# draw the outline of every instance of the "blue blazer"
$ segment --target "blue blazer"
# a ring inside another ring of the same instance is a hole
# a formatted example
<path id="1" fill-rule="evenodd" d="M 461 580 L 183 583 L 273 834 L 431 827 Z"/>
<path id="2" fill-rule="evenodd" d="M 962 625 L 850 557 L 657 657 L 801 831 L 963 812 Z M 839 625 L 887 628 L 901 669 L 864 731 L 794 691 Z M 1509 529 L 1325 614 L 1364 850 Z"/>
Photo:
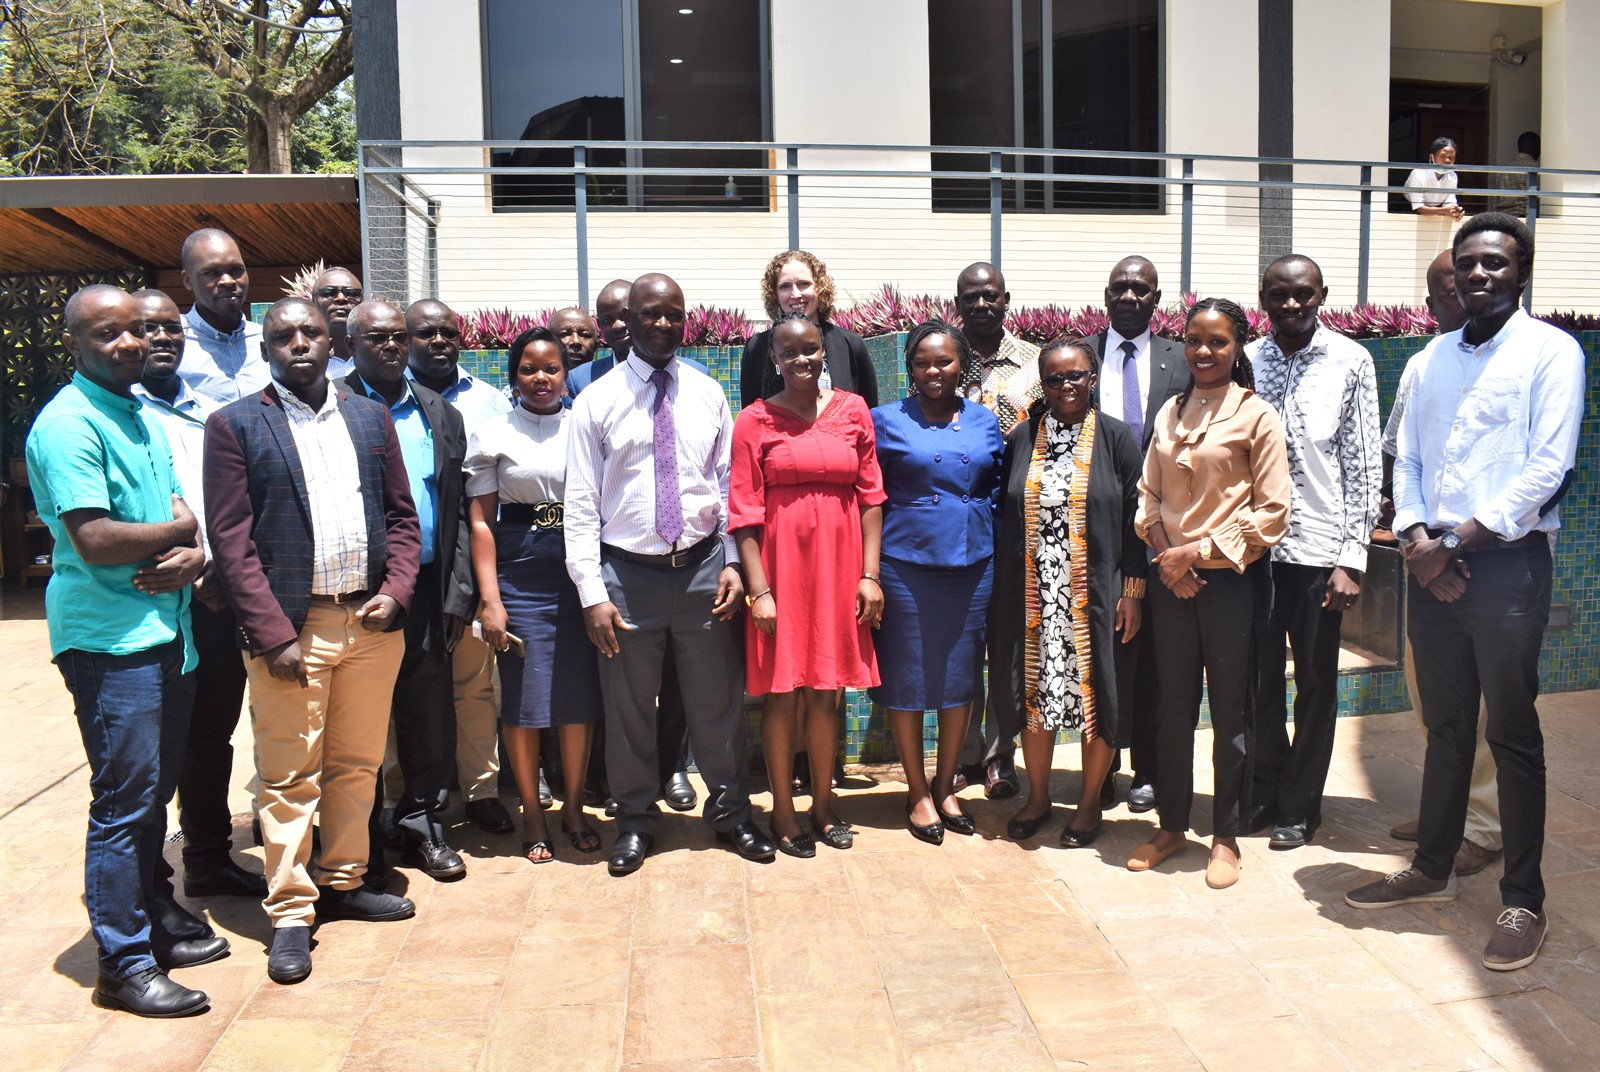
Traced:
<path id="1" fill-rule="evenodd" d="M 298 638 L 309 610 L 313 564 L 313 539 L 304 469 L 275 385 L 213 412 L 206 425 L 203 473 L 209 539 L 218 579 L 239 623 L 241 647 L 255 656 Z M 397 436 L 386 406 L 367 398 L 337 391 L 338 405 L 355 448 L 368 540 L 368 592 L 393 596 L 403 611 L 409 606 L 417 575 L 420 551 L 420 529 Z M 390 627 L 398 628 L 403 612 Z"/>
<path id="2" fill-rule="evenodd" d="M 881 554 L 902 562 L 935 567 L 966 567 L 982 561 L 994 554 L 996 513 L 1000 499 L 1002 463 L 1005 445 L 996 416 L 983 405 L 964 400 L 954 427 L 929 426 L 914 398 L 908 398 L 872 409 L 878 457 L 886 493 Z"/>

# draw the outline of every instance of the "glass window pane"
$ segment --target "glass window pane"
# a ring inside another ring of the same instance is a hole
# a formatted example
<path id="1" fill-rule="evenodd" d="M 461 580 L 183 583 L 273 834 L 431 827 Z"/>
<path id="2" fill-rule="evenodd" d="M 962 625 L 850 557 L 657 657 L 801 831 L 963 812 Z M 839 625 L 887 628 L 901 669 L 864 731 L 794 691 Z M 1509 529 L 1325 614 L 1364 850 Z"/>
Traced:
<path id="1" fill-rule="evenodd" d="M 1005 146 L 1015 144 L 1015 133 L 1011 0 L 928 0 L 930 83 L 930 140 L 933 145 Z M 965 180 L 947 179 L 932 183 L 935 211 L 989 211 L 989 182 L 981 179 Z M 932 165 L 935 170 L 986 171 L 990 165 L 987 156 L 979 154 L 934 154 Z"/>

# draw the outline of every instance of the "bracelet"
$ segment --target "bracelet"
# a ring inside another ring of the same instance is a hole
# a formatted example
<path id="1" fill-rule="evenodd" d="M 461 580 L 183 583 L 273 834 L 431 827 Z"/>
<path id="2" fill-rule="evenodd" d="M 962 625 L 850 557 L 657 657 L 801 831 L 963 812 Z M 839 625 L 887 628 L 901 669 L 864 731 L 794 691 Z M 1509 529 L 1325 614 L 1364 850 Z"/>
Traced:
<path id="1" fill-rule="evenodd" d="M 1145 598 L 1147 589 L 1147 579 L 1135 578 L 1125 578 L 1122 595 L 1126 598 L 1141 599 Z"/>
<path id="2" fill-rule="evenodd" d="M 879 575 L 867 572 L 863 572 L 861 579 L 873 580 L 873 582 L 881 587 L 881 583 Z"/>
<path id="3" fill-rule="evenodd" d="M 746 595 L 745 600 L 747 607 L 752 606 L 755 601 L 765 596 L 771 595 L 771 586 L 754 595 Z"/>

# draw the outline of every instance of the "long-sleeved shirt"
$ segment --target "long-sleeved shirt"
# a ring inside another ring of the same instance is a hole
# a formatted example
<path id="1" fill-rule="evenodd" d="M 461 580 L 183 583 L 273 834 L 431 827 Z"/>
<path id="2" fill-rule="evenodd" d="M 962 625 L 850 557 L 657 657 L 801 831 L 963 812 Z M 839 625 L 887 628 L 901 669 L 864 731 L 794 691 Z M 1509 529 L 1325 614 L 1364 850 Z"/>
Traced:
<path id="1" fill-rule="evenodd" d="M 161 429 L 167 439 L 174 466 L 185 501 L 195 515 L 200 528 L 201 547 L 210 558 L 209 544 L 207 540 L 202 479 L 205 429 L 205 421 L 218 407 L 216 403 L 196 393 L 180 379 L 177 395 L 172 403 L 153 395 L 140 383 L 131 386 L 132 395 L 141 402 L 148 423 Z"/>
<path id="2" fill-rule="evenodd" d="M 306 503 L 313 535 L 313 567 L 311 589 L 312 594 L 347 594 L 365 589 L 368 584 L 368 555 L 365 507 L 353 441 L 338 405 L 337 391 L 330 386 L 321 409 L 314 410 L 281 384 L 276 386 L 305 477 Z"/>
<path id="3" fill-rule="evenodd" d="M 456 378 L 439 393 L 463 419 L 465 430 L 469 436 L 480 427 L 512 411 L 514 404 L 507 392 L 458 368 Z M 408 368 L 407 379 L 416 382 Z"/>
<path id="4" fill-rule="evenodd" d="M 1173 545 L 1212 538 L 1213 558 L 1195 563 L 1202 568 L 1230 567 L 1240 572 L 1285 536 L 1291 511 L 1289 477 L 1282 424 L 1275 410 L 1249 390 L 1231 382 L 1224 386 L 1196 390 L 1180 415 L 1177 397 L 1167 402 L 1159 412 L 1140 483 L 1141 501 L 1135 524 L 1139 537 L 1149 543 L 1149 530 L 1159 521 Z"/>
<path id="5" fill-rule="evenodd" d="M 1246 352 L 1253 362 L 1258 396 L 1276 409 L 1283 423 L 1291 483 L 1291 513 L 1287 535 L 1271 550 L 1274 561 L 1321 567 L 1340 567 L 1365 572 L 1367 549 L 1380 507 L 1382 470 L 1375 371 L 1370 354 L 1362 345 L 1319 325 L 1306 347 L 1286 356 L 1272 334 L 1248 346 Z"/>
<path id="6" fill-rule="evenodd" d="M 738 553 L 726 528 L 727 502 L 733 420 L 726 398 L 718 382 L 674 359 L 664 366 L 669 378 L 667 392 L 673 406 L 679 492 L 684 528 L 675 544 L 668 544 L 656 531 L 653 404 L 657 388 L 650 382 L 654 366 L 632 354 L 620 369 L 592 383 L 573 403 L 568 434 L 569 449 L 564 516 L 567 568 L 585 608 L 609 600 L 600 571 L 601 543 L 639 554 L 664 555 L 688 548 L 720 532 L 727 563 L 738 563 Z"/>
<path id="7" fill-rule="evenodd" d="M 219 403 L 226 404 L 260 392 L 272 381 L 270 366 L 262 351 L 262 328 L 245 317 L 232 333 L 220 332 L 204 320 L 196 308 L 183 315 L 186 347 L 179 375 L 194 391 Z"/>
<path id="8" fill-rule="evenodd" d="M 1534 531 L 1555 532 L 1560 526 L 1554 503 L 1574 468 L 1584 402 L 1585 370 L 1583 349 L 1569 333 L 1534 319 L 1519 308 L 1495 336 L 1476 346 L 1466 342 L 1461 331 L 1440 335 L 1412 360 L 1411 393 L 1399 427 L 1394 477 L 1395 531 L 1400 534 L 1420 523 L 1435 529 L 1456 527 L 1472 517 L 1504 540 L 1516 540 Z"/>

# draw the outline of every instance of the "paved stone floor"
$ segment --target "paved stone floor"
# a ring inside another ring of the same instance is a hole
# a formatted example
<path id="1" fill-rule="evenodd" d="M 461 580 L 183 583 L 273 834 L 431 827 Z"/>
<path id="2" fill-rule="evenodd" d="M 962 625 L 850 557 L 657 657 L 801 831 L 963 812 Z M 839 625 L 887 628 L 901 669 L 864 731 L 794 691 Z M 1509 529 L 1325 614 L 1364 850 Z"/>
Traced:
<path id="1" fill-rule="evenodd" d="M 1364 914 L 1342 904 L 1344 890 L 1407 859 L 1386 830 L 1412 810 L 1419 785 L 1420 731 L 1409 714 L 1342 721 L 1323 831 L 1307 849 L 1272 854 L 1261 837 L 1247 840 L 1242 881 L 1219 893 L 1205 888 L 1199 847 L 1144 875 L 1121 867 L 1153 823 L 1117 807 L 1108 834 L 1088 850 L 1065 852 L 1054 845 L 1066 808 L 1038 842 L 1018 846 L 1000 838 L 1011 806 L 967 791 L 981 834 L 926 847 L 902 829 L 902 787 L 885 774 L 854 776 L 839 809 L 859 830 L 855 849 L 752 866 L 717 848 L 695 817 L 663 817 L 660 852 L 633 878 L 610 879 L 599 856 L 532 867 L 516 857 L 517 835 L 489 838 L 458 822 L 453 836 L 470 860 L 466 880 L 443 886 L 402 868 L 395 884 L 419 903 L 415 920 L 393 924 L 334 923 L 319 930 L 312 977 L 285 988 L 265 979 L 266 922 L 257 904 L 218 899 L 193 905 L 233 941 L 230 958 L 178 974 L 213 997 L 208 1015 L 179 1021 L 145 1021 L 90 1005 L 96 958 L 80 898 L 87 774 L 66 694 L 49 660 L 38 598 L 7 592 L 0 637 L 10 669 L 0 687 L 0 1067 L 10 1070 L 513 1070 L 1104 1069 L 1322 1070 L 1593 1069 L 1600 1061 L 1600 693 L 1551 696 L 1543 702 L 1551 774 L 1546 869 L 1553 931 L 1538 962 L 1520 973 L 1490 974 L 1477 961 L 1498 904 L 1495 868 L 1463 881 L 1457 903 Z M 1076 748 L 1058 752 L 1055 799 L 1076 798 Z M 237 828 L 247 844 L 246 796 L 236 791 Z M 1202 733 L 1199 785 L 1210 782 Z"/>

